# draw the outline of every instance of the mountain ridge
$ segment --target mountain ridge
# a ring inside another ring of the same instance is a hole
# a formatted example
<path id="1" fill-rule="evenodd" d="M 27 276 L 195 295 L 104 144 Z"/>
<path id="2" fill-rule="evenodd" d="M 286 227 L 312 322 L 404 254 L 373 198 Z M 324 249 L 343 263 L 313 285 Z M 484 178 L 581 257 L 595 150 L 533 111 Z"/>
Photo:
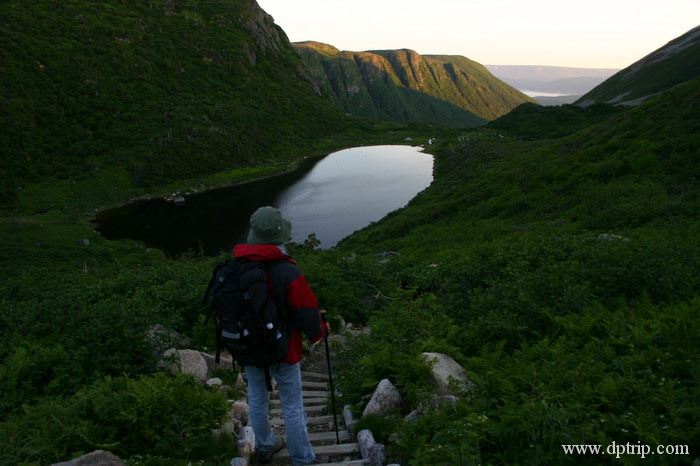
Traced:
<path id="1" fill-rule="evenodd" d="M 354 51 L 342 51 L 329 44 L 313 41 L 292 43 L 309 70 L 314 81 L 331 99 L 337 107 L 348 113 L 374 118 L 400 122 L 419 121 L 460 127 L 477 125 L 506 113 L 521 103 L 531 101 L 528 97 L 497 79 L 481 65 L 465 57 L 441 55 L 421 55 L 411 49 Z"/>

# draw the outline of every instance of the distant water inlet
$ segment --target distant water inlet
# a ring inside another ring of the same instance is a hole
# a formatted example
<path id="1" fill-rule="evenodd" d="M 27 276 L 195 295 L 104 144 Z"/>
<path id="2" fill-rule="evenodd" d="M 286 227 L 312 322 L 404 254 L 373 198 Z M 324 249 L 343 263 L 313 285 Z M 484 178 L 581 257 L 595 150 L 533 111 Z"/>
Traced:
<path id="1" fill-rule="evenodd" d="M 111 239 L 134 239 L 172 255 L 178 255 L 189 250 L 215 255 L 246 239 L 249 216 L 260 206 L 271 205 L 277 206 L 293 225 L 292 240 L 301 243 L 313 232 L 321 242 L 321 247 L 330 248 L 347 235 L 380 219 L 388 213 L 402 207 L 432 182 L 433 157 L 422 152 L 421 147 L 399 146 L 371 146 L 348 149 L 333 153 L 318 161 L 310 161 L 300 167 L 297 171 L 257 181 L 188 196 L 183 203 L 169 202 L 161 199 L 136 202 L 98 214 L 96 218 L 97 229 L 104 236 Z"/>

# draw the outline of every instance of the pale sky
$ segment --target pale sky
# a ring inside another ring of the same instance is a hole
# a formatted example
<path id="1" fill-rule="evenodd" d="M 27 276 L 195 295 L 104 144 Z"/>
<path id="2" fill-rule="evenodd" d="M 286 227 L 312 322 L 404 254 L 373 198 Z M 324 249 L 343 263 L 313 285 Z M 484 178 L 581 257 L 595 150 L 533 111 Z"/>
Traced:
<path id="1" fill-rule="evenodd" d="M 313 40 L 330 44 L 342 50 L 354 51 L 409 48 L 423 54 L 441 54 L 462 55 L 485 65 L 540 65 L 594 68 L 624 68 L 700 24 L 700 0 L 371 0 L 258 0 L 259 5 L 284 29 L 291 41 Z"/>

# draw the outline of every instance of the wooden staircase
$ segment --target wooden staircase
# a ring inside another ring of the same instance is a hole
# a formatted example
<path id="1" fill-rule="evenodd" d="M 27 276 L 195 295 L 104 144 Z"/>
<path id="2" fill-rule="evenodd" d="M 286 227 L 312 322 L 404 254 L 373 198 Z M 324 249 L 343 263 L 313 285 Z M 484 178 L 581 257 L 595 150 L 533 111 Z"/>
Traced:
<path id="1" fill-rule="evenodd" d="M 328 376 L 325 374 L 306 371 L 302 371 L 302 385 L 304 401 L 304 407 L 307 415 L 309 435 L 319 465 L 331 466 L 340 465 L 370 465 L 369 460 L 362 458 L 359 444 L 353 440 L 353 435 L 344 425 L 344 417 L 339 412 L 337 415 L 339 443 L 337 441 L 333 413 L 327 414 L 331 411 L 330 392 L 328 386 Z M 271 421 L 275 434 L 284 438 L 284 424 L 278 398 L 275 400 L 276 392 L 273 392 L 270 411 Z M 286 448 L 276 454 L 273 458 L 272 465 L 286 465 L 291 464 L 289 453 Z"/>

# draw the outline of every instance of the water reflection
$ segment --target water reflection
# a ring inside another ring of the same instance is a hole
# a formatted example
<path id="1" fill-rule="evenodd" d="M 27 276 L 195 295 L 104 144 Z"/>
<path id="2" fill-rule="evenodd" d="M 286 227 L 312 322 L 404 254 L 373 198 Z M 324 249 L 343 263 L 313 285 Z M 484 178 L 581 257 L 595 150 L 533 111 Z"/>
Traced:
<path id="1" fill-rule="evenodd" d="M 352 232 L 380 219 L 388 213 L 403 206 L 419 192 L 426 188 L 432 180 L 433 157 L 420 151 L 419 147 L 404 146 L 373 146 L 348 149 L 332 154 L 317 164 L 304 178 L 284 192 L 275 202 L 293 225 L 293 241 L 302 241 L 311 233 L 316 233 L 322 247 L 330 247 Z"/>
<path id="2" fill-rule="evenodd" d="M 419 147 L 399 146 L 372 146 L 344 150 L 328 155 L 320 161 L 311 160 L 294 172 L 253 182 L 189 196 L 183 206 L 161 200 L 141 201 L 100 213 L 96 218 L 97 228 L 102 235 L 110 239 L 134 239 L 175 256 L 188 250 L 201 251 L 209 255 L 216 255 L 246 238 L 249 216 L 260 206 L 271 205 L 278 206 L 293 225 L 293 240 L 301 242 L 312 232 L 322 241 L 321 247 L 331 247 L 344 237 L 404 205 L 432 181 L 433 156 L 421 152 Z"/>

